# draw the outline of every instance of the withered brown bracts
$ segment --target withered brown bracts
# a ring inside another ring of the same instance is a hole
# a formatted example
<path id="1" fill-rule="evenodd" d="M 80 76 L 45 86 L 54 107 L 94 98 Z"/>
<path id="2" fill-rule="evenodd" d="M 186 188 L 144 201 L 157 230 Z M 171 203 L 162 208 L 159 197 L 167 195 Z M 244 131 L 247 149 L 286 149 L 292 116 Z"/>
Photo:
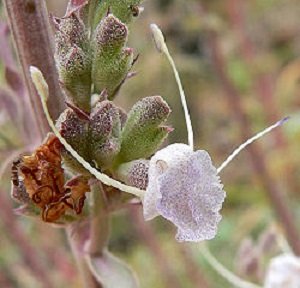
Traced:
<path id="1" fill-rule="evenodd" d="M 73 178 L 65 183 L 65 179 L 64 170 L 62 166 L 61 150 L 62 146 L 57 137 L 50 133 L 47 137 L 44 143 L 35 150 L 32 155 L 26 156 L 21 156 L 18 160 L 14 161 L 12 168 L 12 177 L 13 189 L 12 196 L 21 203 L 28 203 L 31 201 L 40 208 L 43 221 L 50 222 L 54 222 L 64 215 L 68 209 L 73 210 L 76 214 L 80 214 L 84 205 L 85 193 L 90 191 L 88 183 L 88 179 L 80 175 Z"/>

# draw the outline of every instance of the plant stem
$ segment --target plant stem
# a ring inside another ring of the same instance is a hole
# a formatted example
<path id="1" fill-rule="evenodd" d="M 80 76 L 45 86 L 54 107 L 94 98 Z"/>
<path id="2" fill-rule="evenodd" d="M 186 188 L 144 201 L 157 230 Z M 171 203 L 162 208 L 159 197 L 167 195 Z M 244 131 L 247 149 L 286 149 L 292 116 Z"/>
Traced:
<path id="1" fill-rule="evenodd" d="M 33 109 L 33 116 L 38 127 L 38 135 L 41 141 L 49 131 L 49 127 L 43 111 L 40 99 L 31 80 L 29 69 L 30 66 L 37 66 L 42 71 L 46 78 L 50 93 L 49 102 L 49 110 L 53 119 L 57 118 L 64 107 L 64 99 L 58 81 L 58 74 L 56 70 L 53 54 L 54 54 L 53 44 L 54 42 L 51 36 L 47 10 L 45 5 L 45 1 L 35 0 L 4 0 L 9 21 L 12 33 L 13 34 L 18 56 L 21 63 L 28 91 L 28 96 Z M 77 261 L 80 272 L 83 277 L 85 286 L 91 288 L 97 288 L 102 287 L 96 281 L 85 263 L 83 249 L 84 243 L 80 242 L 77 237 L 71 237 L 71 235 L 79 234 L 79 231 L 76 231 L 77 226 L 67 227 L 66 230 L 72 251 Z"/>
<path id="2" fill-rule="evenodd" d="M 203 243 L 200 249 L 202 254 L 205 258 L 208 263 L 224 278 L 230 283 L 236 287 L 241 288 L 262 288 L 262 287 L 250 282 L 245 281 L 233 273 L 220 263 L 210 252 L 210 251 L 206 245 L 206 243 Z"/>
<path id="3" fill-rule="evenodd" d="M 207 283 L 206 276 L 199 266 L 197 262 L 195 261 L 191 250 L 186 244 L 180 243 L 177 245 L 181 255 L 181 259 L 183 260 L 185 268 L 185 270 L 190 282 L 192 283 L 192 287 L 196 287 L 207 288 L 212 287 Z"/>
<path id="4" fill-rule="evenodd" d="M 50 274 L 48 273 L 46 268 L 41 262 L 38 255 L 38 251 L 30 244 L 30 238 L 27 238 L 23 232 L 19 224 L 16 220 L 15 215 L 13 215 L 13 208 L 5 196 L 5 191 L 0 189 L 0 214 L 1 220 L 8 236 L 10 237 L 12 242 L 15 243 L 18 248 L 23 259 L 24 265 L 29 268 L 32 273 L 40 283 L 43 283 L 43 287 L 53 287 L 52 282 L 50 278 Z"/>
<path id="5" fill-rule="evenodd" d="M 84 225 L 85 227 L 81 227 L 79 223 L 68 227 L 66 229 L 67 234 L 73 255 L 76 261 L 77 266 L 81 276 L 82 282 L 85 288 L 101 288 L 102 286 L 96 280 L 90 271 L 90 270 L 85 259 L 85 245 L 88 238 L 88 233 L 85 231 L 88 231 L 87 226 L 89 225 Z"/>
<path id="6" fill-rule="evenodd" d="M 257 62 L 258 56 L 258 50 L 251 38 L 247 29 L 245 21 L 247 18 L 247 9 L 250 3 L 246 3 L 246 1 L 240 0 L 228 0 L 228 13 L 232 26 L 233 33 L 235 31 L 239 46 L 239 53 L 241 58 L 251 71 L 254 63 Z M 257 95 L 258 100 L 261 102 L 267 121 L 270 123 L 277 121 L 281 117 L 276 104 L 274 92 L 274 74 L 279 71 L 275 71 L 271 72 L 265 72 L 252 75 L 253 79 L 253 87 L 254 91 L 253 94 Z M 295 180 L 293 176 L 295 173 L 293 165 L 284 165 L 283 169 L 284 177 L 280 180 L 294 191 L 298 191 L 300 187 Z M 277 129 L 274 133 L 275 143 L 277 149 L 286 153 L 288 143 L 281 129 Z"/>
<path id="7" fill-rule="evenodd" d="M 282 193 L 279 189 L 277 184 L 271 176 L 266 165 L 263 153 L 258 145 L 254 144 L 248 148 L 251 158 L 253 168 L 264 187 L 271 202 L 284 228 L 289 242 L 295 254 L 300 256 L 300 240 L 293 216 L 287 204 L 287 201 Z M 226 63 L 219 44 L 217 36 L 213 31 L 207 31 L 207 44 L 211 53 L 212 64 L 217 75 L 224 90 L 225 95 L 227 98 L 228 104 L 237 119 L 237 123 L 239 123 L 241 137 L 244 139 L 248 139 L 250 134 L 252 136 L 251 126 L 248 118 L 243 108 L 240 95 L 226 73 L 225 69 Z M 200 12 L 204 17 L 205 9 L 201 6 Z"/>
<path id="8" fill-rule="evenodd" d="M 96 181 L 91 184 L 91 218 L 89 222 L 89 228 L 88 230 L 85 224 L 83 227 L 71 225 L 67 230 L 68 238 L 82 278 L 84 284 L 86 288 L 102 288 L 101 284 L 95 279 L 90 270 L 85 259 L 85 254 L 88 253 L 94 256 L 101 255 L 108 242 L 109 232 L 109 215 L 106 209 L 106 201 L 104 192 L 104 188 L 99 181 Z M 86 248 L 87 239 L 89 239 L 88 246 Z"/>
<path id="9" fill-rule="evenodd" d="M 100 181 L 97 181 L 91 185 L 91 205 L 90 234 L 89 253 L 94 256 L 102 254 L 104 248 L 107 246 L 108 242 L 110 228 L 109 221 L 109 213 L 107 209 L 105 194 L 104 188 Z"/>
<path id="10" fill-rule="evenodd" d="M 171 267 L 167 257 L 164 253 L 159 242 L 151 228 L 144 220 L 141 214 L 140 207 L 136 207 L 133 205 L 129 210 L 131 220 L 138 235 L 140 239 L 144 242 L 145 246 L 149 249 L 158 267 L 158 270 L 163 278 L 166 287 L 171 288 L 180 288 L 181 286 L 178 281 L 178 277 Z"/>
<path id="11" fill-rule="evenodd" d="M 53 55 L 54 50 L 53 45 L 54 42 L 52 38 L 45 1 L 35 0 L 4 0 L 5 5 L 10 26 L 14 39 L 17 52 L 23 71 L 24 76 L 29 93 L 30 102 L 33 110 L 40 135 L 42 139 L 49 130 L 47 122 L 44 116 L 39 98 L 33 85 L 30 78 L 29 69 L 31 65 L 39 67 L 45 76 L 50 90 L 49 110 L 53 118 L 56 119 L 62 111 L 64 106 L 62 93 L 59 85 L 58 78 Z"/>

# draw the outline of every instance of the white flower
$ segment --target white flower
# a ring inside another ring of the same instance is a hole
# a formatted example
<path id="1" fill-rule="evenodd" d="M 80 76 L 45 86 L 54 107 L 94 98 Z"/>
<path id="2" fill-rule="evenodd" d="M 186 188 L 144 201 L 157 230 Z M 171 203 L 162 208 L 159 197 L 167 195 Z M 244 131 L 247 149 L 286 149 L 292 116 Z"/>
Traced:
<path id="1" fill-rule="evenodd" d="M 264 288 L 300 288 L 300 258 L 289 254 L 283 254 L 276 257 L 271 260 L 266 276 Z"/>
<path id="2" fill-rule="evenodd" d="M 202 150 L 194 151 L 188 145 L 182 144 L 172 144 L 157 152 L 150 160 L 149 175 L 149 183 L 145 195 L 143 206 L 145 219 L 150 220 L 159 215 L 161 215 L 172 222 L 177 226 L 178 230 L 176 237 L 177 241 L 198 241 L 211 239 L 215 237 L 217 230 L 217 225 L 221 219 L 219 212 L 225 197 L 225 192 L 217 174 L 217 170 L 213 165 L 210 157 L 207 152 Z"/>

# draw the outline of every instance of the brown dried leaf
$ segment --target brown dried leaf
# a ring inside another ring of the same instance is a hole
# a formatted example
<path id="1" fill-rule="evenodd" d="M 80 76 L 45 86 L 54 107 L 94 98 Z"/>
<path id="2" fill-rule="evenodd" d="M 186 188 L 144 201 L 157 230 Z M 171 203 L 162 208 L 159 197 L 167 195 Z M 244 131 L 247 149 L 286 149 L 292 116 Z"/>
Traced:
<path id="1" fill-rule="evenodd" d="M 86 177 L 82 176 L 78 176 L 74 178 L 73 178 L 66 183 L 65 186 L 66 191 L 70 191 L 70 197 L 66 200 L 68 204 L 70 204 L 72 208 L 76 213 L 76 214 L 80 214 L 82 211 L 83 206 L 86 198 L 85 194 L 86 192 L 90 192 L 90 187 L 88 184 L 88 180 Z"/>

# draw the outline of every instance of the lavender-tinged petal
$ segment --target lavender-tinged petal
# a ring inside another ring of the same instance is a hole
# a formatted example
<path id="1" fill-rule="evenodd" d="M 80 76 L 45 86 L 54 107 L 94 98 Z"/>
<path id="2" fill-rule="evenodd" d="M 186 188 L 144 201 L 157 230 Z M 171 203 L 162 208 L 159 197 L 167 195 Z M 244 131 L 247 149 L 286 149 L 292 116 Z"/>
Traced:
<path id="1" fill-rule="evenodd" d="M 149 177 L 149 183 L 145 197 L 144 204 L 144 215 L 147 220 L 151 219 L 155 211 L 175 224 L 178 228 L 178 232 L 176 238 L 179 241 L 199 241 L 207 239 L 211 239 L 216 235 L 217 225 L 221 219 L 219 212 L 225 197 L 225 193 L 218 177 L 216 168 L 212 164 L 210 157 L 206 151 L 199 151 L 193 152 L 191 148 L 184 144 L 173 144 L 157 152 L 150 162 Z"/>
<path id="2" fill-rule="evenodd" d="M 298 288 L 300 281 L 300 258 L 293 255 L 287 254 L 282 254 L 272 259 L 271 259 L 266 275 L 264 286 L 264 288 L 282 288 L 286 287 L 293 288 Z"/>

